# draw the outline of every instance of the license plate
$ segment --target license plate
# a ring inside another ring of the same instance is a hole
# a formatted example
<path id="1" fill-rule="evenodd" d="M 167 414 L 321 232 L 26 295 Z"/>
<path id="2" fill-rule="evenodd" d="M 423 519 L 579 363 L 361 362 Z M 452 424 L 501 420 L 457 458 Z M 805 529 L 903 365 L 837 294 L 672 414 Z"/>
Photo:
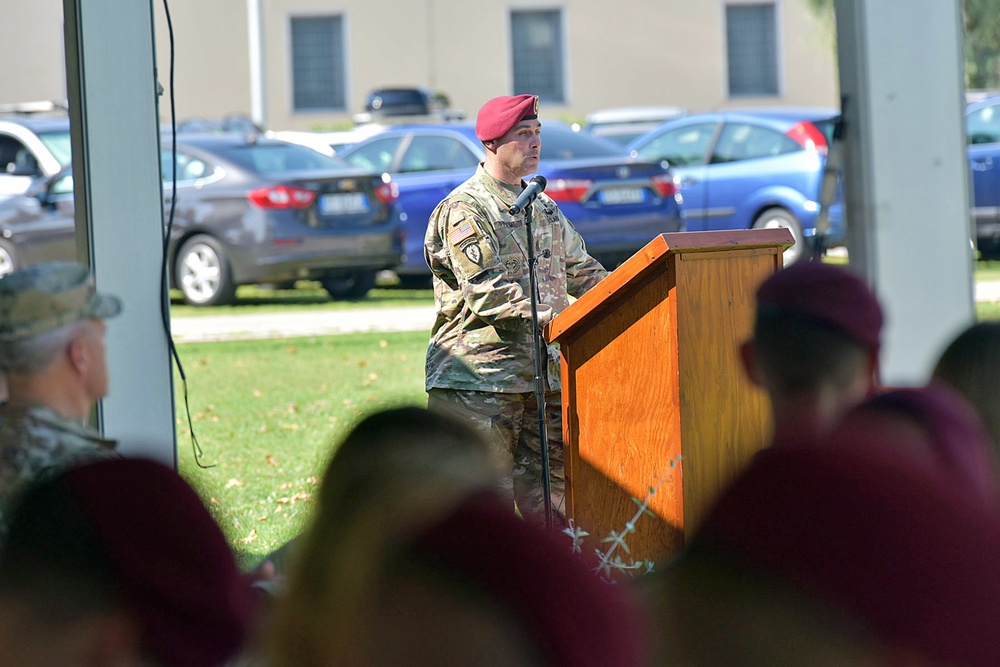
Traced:
<path id="1" fill-rule="evenodd" d="M 601 190 L 599 195 L 601 203 L 610 205 L 642 203 L 645 200 L 643 188 L 614 188 Z"/>
<path id="2" fill-rule="evenodd" d="M 368 210 L 369 206 L 368 196 L 364 193 L 340 193 L 322 195 L 319 202 L 319 208 L 321 213 L 325 215 L 338 215 L 362 213 Z"/>

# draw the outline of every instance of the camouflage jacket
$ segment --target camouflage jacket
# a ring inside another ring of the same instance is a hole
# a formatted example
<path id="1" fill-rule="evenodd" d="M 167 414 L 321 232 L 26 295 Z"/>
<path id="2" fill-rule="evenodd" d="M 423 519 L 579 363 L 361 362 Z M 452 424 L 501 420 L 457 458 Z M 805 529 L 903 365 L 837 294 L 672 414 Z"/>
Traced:
<path id="1" fill-rule="evenodd" d="M 8 510 L 16 495 L 33 482 L 70 467 L 95 460 L 118 456 L 114 449 L 115 443 L 83 425 L 80 421 L 63 417 L 47 407 L 6 404 L 0 408 L 0 524 L 6 523 Z"/>
<path id="2" fill-rule="evenodd" d="M 512 217 L 508 212 L 518 193 L 489 176 L 481 163 L 474 176 L 450 193 L 431 214 L 425 240 L 424 255 L 432 271 L 437 312 L 426 360 L 426 389 L 445 388 L 505 393 L 534 392 L 534 350 L 531 332 L 531 307 L 527 258 L 527 236 L 524 213 Z M 570 304 L 569 297 L 582 295 L 606 276 L 608 272 L 588 254 L 582 237 L 548 196 L 541 194 L 532 205 L 532 229 L 535 247 L 539 329 Z M 548 345 L 547 390 L 559 389 L 558 350 Z"/>

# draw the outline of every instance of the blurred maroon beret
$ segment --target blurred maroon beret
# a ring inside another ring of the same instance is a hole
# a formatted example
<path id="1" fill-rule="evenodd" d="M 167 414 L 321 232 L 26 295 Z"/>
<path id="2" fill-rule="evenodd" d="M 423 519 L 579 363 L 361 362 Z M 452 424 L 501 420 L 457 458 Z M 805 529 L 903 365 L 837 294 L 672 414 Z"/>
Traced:
<path id="1" fill-rule="evenodd" d="M 842 331 L 868 348 L 878 350 L 880 343 L 880 334 L 883 323 L 883 312 L 875 296 L 864 281 L 851 270 L 819 261 L 802 261 L 776 272 L 763 281 L 757 291 L 757 306 L 771 306 L 815 320 Z"/>
<path id="2" fill-rule="evenodd" d="M 414 553 L 460 579 L 472 581 L 519 619 L 527 635 L 531 637 L 549 667 L 637 667 L 644 664 L 647 656 L 644 623 L 634 600 L 627 596 L 625 587 L 605 583 L 583 560 L 571 553 L 571 540 L 566 535 L 550 533 L 517 517 L 508 505 L 491 496 L 485 495 L 467 501 L 449 516 L 423 532 L 412 545 Z"/>
<path id="3" fill-rule="evenodd" d="M 996 459 L 989 435 L 978 414 L 962 395 L 945 384 L 936 382 L 924 387 L 891 389 L 871 396 L 846 413 L 827 439 L 827 444 L 832 447 L 888 448 L 912 459 L 935 473 L 951 478 L 957 489 L 970 493 L 975 497 L 1000 506 L 1000 488 Z M 898 415 L 921 429 L 925 436 L 916 440 L 906 431 L 899 431 L 895 420 L 879 420 L 878 415 Z"/>
<path id="4" fill-rule="evenodd" d="M 482 141 L 488 141 L 499 138 L 508 132 L 521 120 L 537 118 L 538 108 L 538 98 L 534 95 L 520 95 L 516 96 L 503 96 L 494 98 L 485 103 L 478 113 L 476 125 L 476 136 Z"/>
<path id="5" fill-rule="evenodd" d="M 194 490 L 172 469 L 152 461 L 137 459 L 114 459 L 73 468 L 52 482 L 66 489 L 92 527 L 111 564 L 126 604 L 139 625 L 143 644 L 164 666 L 219 665 L 238 655 L 246 643 L 256 611 L 257 599 L 249 581 L 239 570 L 226 539 Z"/>
<path id="6" fill-rule="evenodd" d="M 1000 664 L 1000 615 L 983 610 L 995 610 L 1000 600 L 1000 526 L 996 508 L 956 488 L 953 478 L 933 474 L 896 451 L 825 447 L 769 448 L 758 453 L 746 470 L 721 494 L 693 540 L 688 553 L 725 557 L 732 563 L 781 578 L 808 595 L 838 607 L 878 635 L 889 648 L 905 654 L 914 650 L 938 664 L 983 666 Z"/>

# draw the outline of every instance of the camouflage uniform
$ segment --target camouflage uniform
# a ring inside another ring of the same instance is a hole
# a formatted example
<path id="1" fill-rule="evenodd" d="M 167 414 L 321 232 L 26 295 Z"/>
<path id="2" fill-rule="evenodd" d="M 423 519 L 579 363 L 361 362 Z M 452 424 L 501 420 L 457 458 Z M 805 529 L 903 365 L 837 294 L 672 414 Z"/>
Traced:
<path id="1" fill-rule="evenodd" d="M 542 509 L 534 351 L 532 335 L 526 228 L 523 214 L 512 216 L 507 212 L 520 191 L 493 179 L 480 164 L 474 176 L 453 191 L 432 213 L 425 239 L 425 257 L 433 273 L 437 312 L 426 360 L 426 388 L 430 396 L 429 406 L 455 411 L 487 433 L 505 473 L 513 470 L 512 488 L 520 510 L 527 514 Z M 550 198 L 542 193 L 532 205 L 532 230 L 534 234 L 540 329 L 569 304 L 569 296 L 578 297 L 608 275 L 605 269 L 587 253 L 583 239 Z M 558 348 L 542 345 L 548 351 L 544 377 L 553 501 L 560 503 L 563 489 L 561 413 Z"/>
<path id="2" fill-rule="evenodd" d="M 28 485 L 45 477 L 70 467 L 97 460 L 119 456 L 114 450 L 115 443 L 102 437 L 79 422 L 61 416 L 47 407 L 14 405 L 8 404 L 0 407 L 0 490 L 0 523 L 5 523 L 11 501 Z"/>

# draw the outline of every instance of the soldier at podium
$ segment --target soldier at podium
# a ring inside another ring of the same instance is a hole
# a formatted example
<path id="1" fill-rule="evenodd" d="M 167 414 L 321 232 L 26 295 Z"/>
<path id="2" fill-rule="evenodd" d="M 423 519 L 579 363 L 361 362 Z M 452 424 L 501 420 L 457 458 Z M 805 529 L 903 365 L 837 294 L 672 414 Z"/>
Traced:
<path id="1" fill-rule="evenodd" d="M 431 214 L 425 240 L 425 257 L 432 271 L 437 312 L 426 360 L 426 384 L 430 409 L 451 411 L 483 432 L 488 438 L 508 488 L 523 516 L 540 518 L 544 509 L 538 409 L 535 390 L 535 364 L 525 215 L 530 215 L 538 292 L 537 316 L 539 331 L 575 297 L 579 297 L 607 275 L 607 271 L 587 252 L 583 239 L 553 200 L 542 193 L 519 214 L 508 212 L 525 187 L 524 178 L 537 171 L 542 132 L 536 95 L 494 97 L 479 110 L 475 131 L 486 150 L 486 157 L 470 179 L 450 193 Z M 558 352 L 548 348 L 544 374 L 545 410 L 553 507 L 559 509 L 564 489 L 562 421 Z"/>

